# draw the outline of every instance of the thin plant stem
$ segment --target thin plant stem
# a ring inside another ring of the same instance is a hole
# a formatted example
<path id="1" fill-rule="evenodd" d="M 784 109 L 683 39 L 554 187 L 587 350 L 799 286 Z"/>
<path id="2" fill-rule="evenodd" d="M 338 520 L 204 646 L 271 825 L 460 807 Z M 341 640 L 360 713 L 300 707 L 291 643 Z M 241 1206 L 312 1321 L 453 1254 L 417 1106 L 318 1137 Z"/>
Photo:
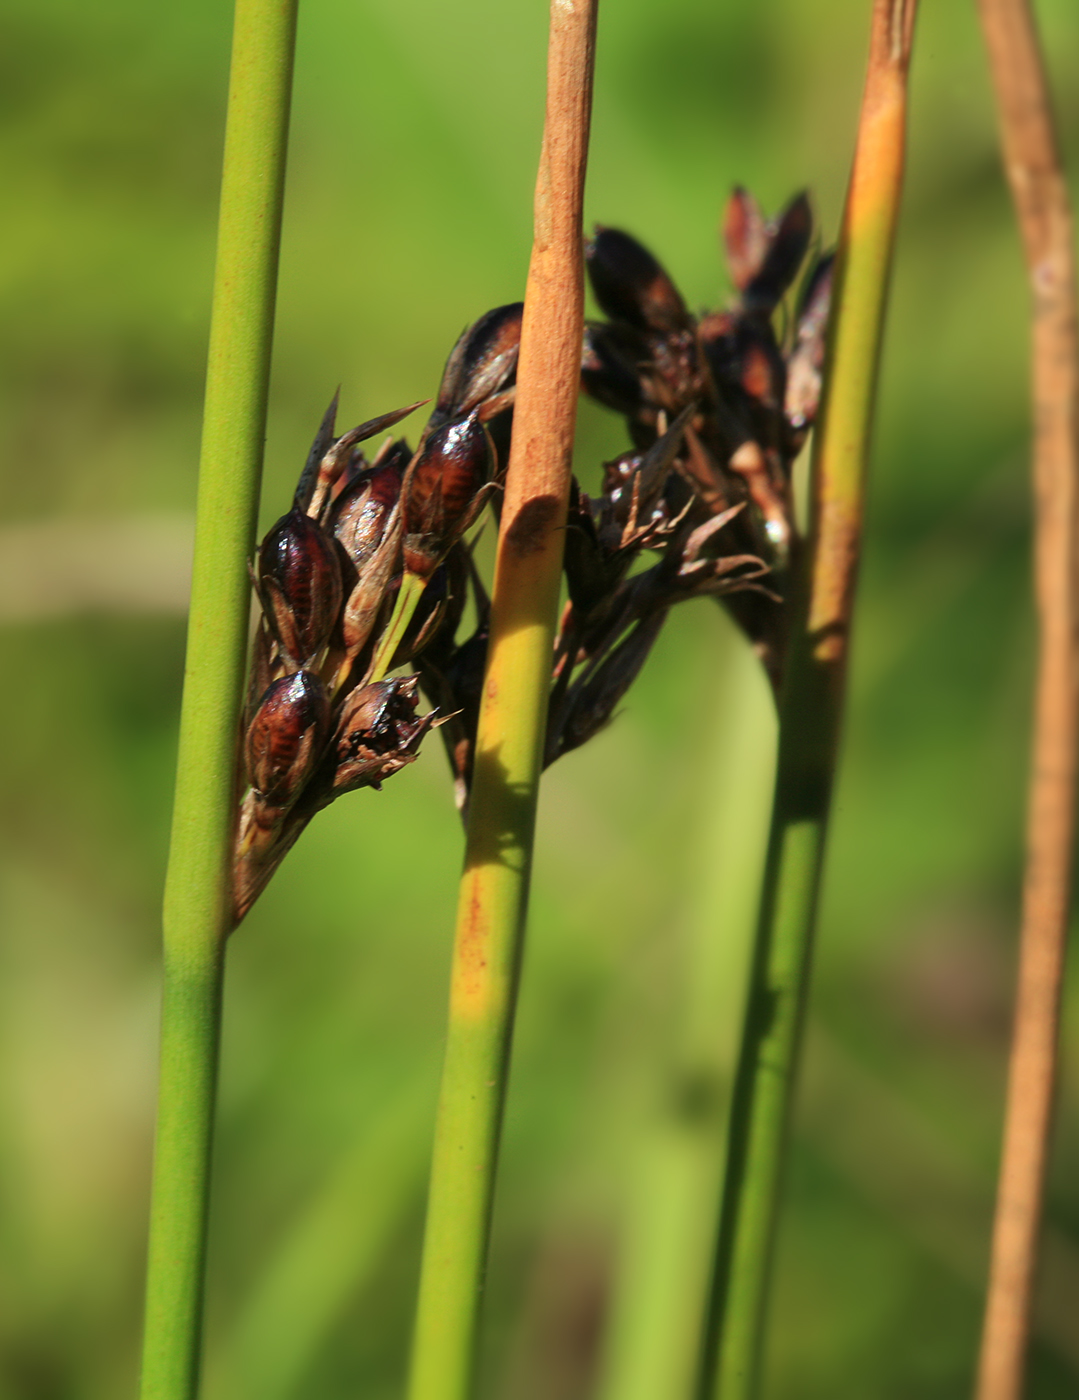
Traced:
<path id="1" fill-rule="evenodd" d="M 198 1384 L 207 1213 L 219 1036 L 224 941 L 231 924 L 230 868 L 235 811 L 234 773 L 249 616 L 249 584 L 245 566 L 253 545 L 263 454 L 296 18 L 296 0 L 237 0 L 235 18 L 197 507 L 196 534 L 174 812 L 164 904 L 164 958 L 160 1082 L 152 1191 L 142 1381 L 142 1400 L 193 1400 Z"/>
<path id="2" fill-rule="evenodd" d="M 868 72 L 840 242 L 823 403 L 812 449 L 810 535 L 794 574 L 791 630 L 781 700 L 777 774 L 764 884 L 730 1117 L 724 1186 L 698 1393 L 701 1400 L 751 1400 L 758 1392 L 770 1268 L 806 1000 L 826 834 L 839 743 L 871 428 L 889 280 L 904 170 L 908 69 L 917 0 L 874 0 Z"/>
<path id="3" fill-rule="evenodd" d="M 466 1400 L 473 1390 L 480 1310 L 525 921 L 539 779 L 543 753 L 578 392 L 583 313 L 582 202 L 587 155 L 598 0 L 551 0 L 546 115 L 534 210 L 534 239 L 524 307 L 514 427 L 495 568 L 489 650 L 481 707 L 451 978 L 448 1034 L 437 1118 L 409 1391 L 410 1400 Z"/>
<path id="4" fill-rule="evenodd" d="M 1057 143 L 1046 75 L 1033 16 L 1025 0 L 978 0 L 998 105 L 1004 160 L 1023 241 L 1032 296 L 1033 477 L 1035 510 L 1034 566 L 1039 635 L 1017 994 L 988 1290 L 976 1392 L 978 1400 L 1016 1400 L 1022 1394 L 1056 1075 L 1060 1004 L 1069 909 L 1076 778 L 1077 670 L 1077 472 L 1079 468 L 1079 364 L 1073 222 Z"/>
<path id="5" fill-rule="evenodd" d="M 608 1319 L 600 1400 L 689 1400 L 694 1391 L 718 1203 L 715 1182 L 722 1158 L 724 1122 L 736 1050 L 747 959 L 754 929 L 768 832 L 776 753 L 776 714 L 771 687 L 758 658 L 728 615 L 716 618 L 721 630 L 714 666 L 721 677 L 707 740 L 702 744 L 701 805 L 686 881 L 685 933 L 678 1040 L 661 1084 L 660 1099 L 635 1145 L 614 1290 Z"/>

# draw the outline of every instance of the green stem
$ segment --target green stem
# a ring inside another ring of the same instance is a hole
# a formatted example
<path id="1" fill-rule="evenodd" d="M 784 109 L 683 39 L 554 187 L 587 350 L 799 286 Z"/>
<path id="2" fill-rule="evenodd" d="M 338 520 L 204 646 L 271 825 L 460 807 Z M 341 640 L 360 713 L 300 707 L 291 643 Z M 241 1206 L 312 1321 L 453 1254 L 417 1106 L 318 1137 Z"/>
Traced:
<path id="1" fill-rule="evenodd" d="M 192 1400 L 197 1393 L 209 1179 L 219 1034 L 224 941 L 231 923 L 231 867 L 237 727 L 241 704 L 249 608 L 246 565 L 254 540 L 265 429 L 297 0 L 237 0 L 235 18 L 198 494 L 195 549 L 172 835 L 164 904 L 164 972 L 160 1082 L 152 1193 L 142 1384 L 142 1400 Z"/>
<path id="2" fill-rule="evenodd" d="M 546 122 L 535 199 L 535 233 L 524 306 L 513 437 L 502 512 L 491 611 L 491 637 L 478 726 L 466 856 L 459 897 L 446 1053 L 438 1110 L 409 1389 L 410 1400 L 466 1400 L 473 1392 L 480 1312 L 525 919 L 537 798 L 544 742 L 578 391 L 583 309 L 582 208 L 590 113 L 597 0 L 551 0 Z"/>
<path id="3" fill-rule="evenodd" d="M 873 408 L 904 162 L 908 66 L 916 0 L 875 0 L 867 81 L 839 251 L 824 396 L 813 448 L 810 540 L 793 572 L 791 642 L 785 664 L 775 793 L 762 900 L 730 1117 L 725 1181 L 698 1393 L 701 1400 L 751 1400 L 758 1393 L 769 1276 L 810 970 L 826 836 L 838 749 Z"/>
<path id="4" fill-rule="evenodd" d="M 381 639 L 372 664 L 370 683 L 382 681 L 390 667 L 393 658 L 405 634 L 426 587 L 426 580 L 410 572 L 405 572 L 403 576 L 389 623 Z"/>

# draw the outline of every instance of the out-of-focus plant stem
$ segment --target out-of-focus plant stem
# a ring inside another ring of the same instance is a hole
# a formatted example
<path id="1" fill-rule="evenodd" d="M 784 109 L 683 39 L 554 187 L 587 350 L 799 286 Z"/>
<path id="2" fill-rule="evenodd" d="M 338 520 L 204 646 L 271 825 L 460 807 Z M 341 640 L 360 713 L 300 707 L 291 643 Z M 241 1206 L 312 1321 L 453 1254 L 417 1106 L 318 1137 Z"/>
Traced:
<path id="1" fill-rule="evenodd" d="M 224 942 L 231 923 L 230 875 L 235 805 L 235 764 L 248 628 L 249 588 L 246 565 L 253 544 L 263 454 L 296 18 L 296 0 L 237 0 L 235 16 L 197 511 L 196 535 L 174 812 L 164 908 L 164 970 L 159 1101 L 153 1175 L 142 1384 L 142 1400 L 191 1400 L 197 1392 L 209 1181 L 218 1051 Z"/>
<path id="2" fill-rule="evenodd" d="M 544 741 L 578 391 L 583 315 L 582 205 L 590 120 L 597 0 L 551 0 L 546 116 L 535 199 L 534 240 L 524 307 L 514 426 L 496 562 L 487 668 L 484 683 L 451 977 L 448 1036 L 436 1128 L 409 1391 L 410 1400 L 465 1400 L 472 1392 L 480 1310 L 524 928 L 538 789 Z"/>
<path id="3" fill-rule="evenodd" d="M 988 1292 L 977 1385 L 978 1400 L 1017 1400 L 1022 1394 L 1056 1074 L 1060 1003 L 1069 909 L 1076 777 L 1077 673 L 1077 520 L 1079 456 L 1079 363 L 1073 221 L 1056 139 L 1048 83 L 1028 0 L 978 0 L 998 103 L 1004 161 L 1023 239 L 1032 296 L 1032 386 L 1034 426 L 1035 574 L 1039 637 L 1017 996 Z"/>
<path id="4" fill-rule="evenodd" d="M 745 966 L 753 934 L 767 839 L 776 754 L 776 714 L 771 687 L 755 653 L 727 615 L 719 614 L 721 633 L 716 668 L 722 677 L 708 722 L 710 757 L 702 758 L 699 819 L 688 863 L 684 961 L 678 1043 L 662 1081 L 659 1100 L 636 1145 L 619 1244 L 619 1263 L 607 1332 L 600 1400 L 689 1400 L 693 1393 L 708 1289 L 713 1231 L 717 1211 L 716 1176 L 721 1164 L 724 1124 L 745 984 Z"/>
<path id="5" fill-rule="evenodd" d="M 732 1104 L 714 1274 L 702 1356 L 699 1400 L 751 1400 L 758 1390 L 770 1267 L 811 961 L 811 952 L 840 732 L 851 617 L 859 553 L 866 471 L 885 310 L 904 169 L 908 68 L 917 0 L 874 0 L 867 78 L 840 242 L 823 400 L 812 451 L 810 532 L 806 548 L 793 573 L 792 623 L 780 705 L 780 732 L 775 793 L 762 899 Z"/>

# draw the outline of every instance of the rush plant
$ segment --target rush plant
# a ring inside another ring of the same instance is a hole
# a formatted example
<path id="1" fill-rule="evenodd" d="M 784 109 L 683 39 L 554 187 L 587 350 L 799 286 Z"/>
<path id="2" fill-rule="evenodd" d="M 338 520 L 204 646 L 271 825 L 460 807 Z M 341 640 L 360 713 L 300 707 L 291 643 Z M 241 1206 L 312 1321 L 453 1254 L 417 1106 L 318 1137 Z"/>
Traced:
<path id="1" fill-rule="evenodd" d="M 524 939 L 540 773 L 609 724 L 679 602 L 715 598 L 749 642 L 778 706 L 779 740 L 771 823 L 722 1174 L 710 1278 L 680 1216 L 661 1284 L 649 1292 L 658 1320 L 643 1348 L 617 1333 L 609 1358 L 607 1400 L 646 1399 L 641 1374 L 663 1400 L 751 1400 L 759 1393 L 769 1278 L 800 1052 L 842 719 L 876 386 L 904 170 L 908 80 L 917 0 L 873 0 L 869 64 L 838 250 L 823 248 L 804 192 L 772 217 L 741 187 L 728 200 L 721 233 L 734 295 L 726 306 L 694 315 L 664 267 L 629 231 L 581 226 L 597 25 L 597 0 L 551 0 L 545 130 L 535 194 L 533 249 L 524 301 L 496 307 L 467 327 L 451 350 L 427 420 L 412 444 L 392 431 L 424 402 L 385 412 L 339 435 L 336 397 L 319 426 L 290 504 L 255 549 L 295 25 L 295 3 L 237 0 L 175 810 L 166 894 L 161 1079 L 148 1271 L 142 1400 L 195 1400 L 225 939 L 247 915 L 310 821 L 341 795 L 381 784 L 412 763 L 432 730 L 443 742 L 466 831 L 408 1400 L 467 1400 L 475 1393 L 481 1312 Z M 983 0 L 1010 163 L 1036 290 L 1040 599 L 1044 624 L 1020 1004 L 992 1284 L 982 1357 L 981 1400 L 1018 1400 L 1051 1104 L 1074 801 L 1076 350 L 1071 227 L 1028 15 L 1018 0 Z M 628 440 L 590 495 L 573 472 L 574 421 L 580 391 L 623 418 Z M 344 1186 L 337 1179 L 290 1249 L 310 1270 Z M 473 554 L 485 513 L 498 533 L 490 591 Z M 257 1351 L 258 1319 L 282 1311 L 274 1281 L 253 1309 L 241 1349 Z M 383 1180 L 390 1169 L 366 1146 L 347 1180 Z M 282 1394 L 302 1364 L 305 1343 L 279 1348 Z M 413 1142 L 418 1114 L 410 1100 L 387 1131 Z M 752 904 L 759 870 L 747 840 L 741 906 Z M 808 512 L 796 501 L 797 460 L 809 448 Z M 715 1115 L 693 1176 L 718 1157 Z M 584 321 L 586 276 L 602 317 Z"/>

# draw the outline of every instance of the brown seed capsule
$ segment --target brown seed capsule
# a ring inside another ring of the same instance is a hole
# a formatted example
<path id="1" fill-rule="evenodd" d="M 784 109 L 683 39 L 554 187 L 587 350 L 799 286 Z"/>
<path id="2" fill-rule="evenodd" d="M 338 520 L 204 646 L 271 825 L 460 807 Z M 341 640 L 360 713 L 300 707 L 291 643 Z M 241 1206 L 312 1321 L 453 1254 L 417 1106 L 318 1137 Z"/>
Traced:
<path id="1" fill-rule="evenodd" d="M 597 225 L 595 235 L 586 245 L 585 253 L 589 278 L 597 301 L 605 313 L 613 319 L 626 322 L 641 330 L 663 334 L 685 329 L 692 324 L 682 298 L 668 274 L 648 250 L 626 233 Z"/>
<path id="2" fill-rule="evenodd" d="M 329 726 L 329 701 L 322 681 L 312 672 L 301 670 L 272 684 L 263 697 L 248 728 L 244 746 L 246 770 L 251 785 L 266 802 L 279 809 L 285 809 L 297 800 L 321 755 Z"/>
<path id="3" fill-rule="evenodd" d="M 359 574 L 382 540 L 388 519 L 400 495 L 404 473 L 411 455 L 402 441 L 393 447 L 376 467 L 359 475 L 346 489 L 337 501 L 333 518 L 333 532 Z"/>
<path id="4" fill-rule="evenodd" d="M 333 795 L 365 786 L 379 787 L 381 782 L 415 759 L 422 739 L 434 721 L 434 713 L 416 718 L 418 677 L 405 679 L 385 680 L 358 688 L 350 693 L 342 707 L 334 742 L 335 773 L 333 781 Z"/>
<path id="5" fill-rule="evenodd" d="M 728 266 L 734 286 L 741 292 L 759 271 L 768 248 L 768 234 L 766 222 L 756 199 L 742 187 L 735 187 L 729 200 L 724 217 L 723 234 Z"/>
<path id="6" fill-rule="evenodd" d="M 517 302 L 489 311 L 462 334 L 447 362 L 431 422 L 436 426 L 446 421 L 472 412 L 484 400 L 502 391 L 514 381 L 520 343 L 523 303 Z"/>
<path id="7" fill-rule="evenodd" d="M 281 518 L 264 539 L 259 554 L 259 586 L 264 610 L 283 651 L 298 667 L 307 662 L 326 644 L 340 611 L 343 587 L 339 560 L 335 544 L 314 521 L 296 507 Z"/>
<path id="8" fill-rule="evenodd" d="M 644 337 L 624 324 L 614 325 L 590 322 L 585 325 L 582 348 L 581 380 L 583 389 L 590 397 L 624 415 L 634 415 L 639 409 L 643 400 L 639 366 L 651 359 Z"/>
<path id="9" fill-rule="evenodd" d="M 405 569 L 424 579 L 429 578 L 450 548 L 476 518 L 485 500 L 484 486 L 488 482 L 492 466 L 492 453 L 489 435 L 475 413 L 465 420 L 447 424 L 433 432 L 408 468 L 402 492 Z"/>
<path id="10" fill-rule="evenodd" d="M 770 315 L 788 290 L 804 260 L 812 233 L 812 212 L 807 195 L 803 192 L 795 197 L 775 222 L 769 225 L 769 246 L 759 269 L 743 290 L 742 302 L 746 310 L 756 315 Z"/>

